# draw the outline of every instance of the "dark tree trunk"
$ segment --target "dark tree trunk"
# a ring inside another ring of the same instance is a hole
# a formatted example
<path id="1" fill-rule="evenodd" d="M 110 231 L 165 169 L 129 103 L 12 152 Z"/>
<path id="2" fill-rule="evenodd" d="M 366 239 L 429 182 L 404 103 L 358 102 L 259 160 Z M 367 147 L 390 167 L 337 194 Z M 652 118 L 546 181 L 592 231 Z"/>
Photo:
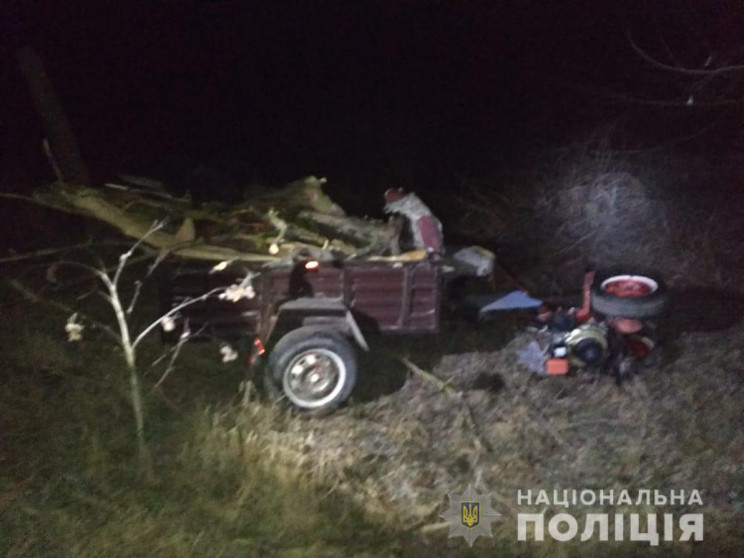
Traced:
<path id="1" fill-rule="evenodd" d="M 41 59 L 31 46 L 25 46 L 16 51 L 16 55 L 20 70 L 30 91 L 37 111 L 43 122 L 49 144 L 50 149 L 59 168 L 60 173 L 65 182 L 79 185 L 88 186 L 91 182 L 88 170 L 83 160 L 69 121 L 55 92 L 47 76 Z"/>

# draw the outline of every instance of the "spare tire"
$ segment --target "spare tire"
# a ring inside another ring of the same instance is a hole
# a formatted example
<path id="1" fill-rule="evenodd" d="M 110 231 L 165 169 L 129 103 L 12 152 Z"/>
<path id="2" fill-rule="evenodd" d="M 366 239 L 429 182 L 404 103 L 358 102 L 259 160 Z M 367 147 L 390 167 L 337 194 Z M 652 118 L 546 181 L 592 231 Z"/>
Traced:
<path id="1" fill-rule="evenodd" d="M 597 273 L 591 289 L 591 306 L 594 311 L 607 316 L 639 319 L 653 317 L 663 313 L 668 305 L 669 297 L 668 292 L 660 280 L 647 275 L 622 273 Z"/>

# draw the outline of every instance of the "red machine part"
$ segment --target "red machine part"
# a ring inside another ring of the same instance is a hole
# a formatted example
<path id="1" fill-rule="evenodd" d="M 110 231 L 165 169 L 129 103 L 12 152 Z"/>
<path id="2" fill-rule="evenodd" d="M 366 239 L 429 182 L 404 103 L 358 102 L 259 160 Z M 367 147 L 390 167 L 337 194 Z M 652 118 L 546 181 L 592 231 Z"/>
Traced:
<path id="1" fill-rule="evenodd" d="M 624 275 L 611 278 L 602 283 L 601 290 L 618 297 L 637 297 L 646 296 L 656 291 L 658 286 L 655 282 L 645 277 L 628 275 Z"/>
<path id="2" fill-rule="evenodd" d="M 639 332 L 643 328 L 643 324 L 638 320 L 627 318 L 613 318 L 608 321 L 608 325 L 617 331 L 624 334 L 631 334 Z"/>
<path id="3" fill-rule="evenodd" d="M 595 275 L 595 271 L 591 270 L 585 273 L 583 287 L 583 303 L 581 308 L 576 313 L 575 317 L 578 323 L 582 323 L 588 321 L 591 316 L 591 287 L 594 281 Z"/>
<path id="4" fill-rule="evenodd" d="M 649 338 L 635 335 L 632 335 L 628 337 L 626 342 L 628 350 L 633 356 L 643 359 L 655 348 L 655 344 Z"/>
<path id="5" fill-rule="evenodd" d="M 545 369 L 548 376 L 564 375 L 569 372 L 569 363 L 568 359 L 562 358 L 551 358 L 546 361 Z"/>

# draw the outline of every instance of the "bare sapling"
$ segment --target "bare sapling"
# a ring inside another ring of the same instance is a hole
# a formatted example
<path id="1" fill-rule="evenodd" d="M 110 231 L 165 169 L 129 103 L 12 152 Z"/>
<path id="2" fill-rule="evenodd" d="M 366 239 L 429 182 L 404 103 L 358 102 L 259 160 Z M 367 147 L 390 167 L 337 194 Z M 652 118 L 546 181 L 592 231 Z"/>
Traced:
<path id="1" fill-rule="evenodd" d="M 132 296 L 126 305 L 122 291 L 122 277 L 128 264 L 133 263 L 133 256 L 149 236 L 162 228 L 164 222 L 156 222 L 149 229 L 130 249 L 120 255 L 117 266 L 108 269 L 102 265 L 98 268 L 81 262 L 62 260 L 55 263 L 57 267 L 65 265 L 82 269 L 97 278 L 104 287 L 104 291 L 98 291 L 114 312 L 115 326 L 110 326 L 86 316 L 85 319 L 104 332 L 121 348 L 128 375 L 129 397 L 134 417 L 140 472 L 149 479 L 154 478 L 153 462 L 146 438 L 145 429 L 146 415 L 141 376 L 137 357 L 138 349 L 147 336 L 161 327 L 165 332 L 174 330 L 181 311 L 191 305 L 213 297 L 234 302 L 255 296 L 251 281 L 255 275 L 251 272 L 234 284 L 213 289 L 197 297 L 189 298 L 160 315 L 138 332 L 133 331 L 132 318 L 144 281 L 151 277 L 158 266 L 168 255 L 168 251 L 161 251 L 149 266 L 144 277 L 135 281 Z M 30 300 L 50 303 L 59 309 L 72 312 L 64 327 L 70 342 L 82 341 L 85 327 L 80 313 L 61 303 L 42 299 L 16 280 L 10 284 Z M 168 358 L 166 370 L 152 389 L 157 389 L 171 373 L 183 346 L 192 336 L 188 322 L 184 321 L 178 341 L 157 362 Z M 223 343 L 220 348 L 222 361 L 227 362 L 236 358 L 237 354 L 229 345 Z M 233 262 L 220 262 L 213 269 L 221 271 Z"/>

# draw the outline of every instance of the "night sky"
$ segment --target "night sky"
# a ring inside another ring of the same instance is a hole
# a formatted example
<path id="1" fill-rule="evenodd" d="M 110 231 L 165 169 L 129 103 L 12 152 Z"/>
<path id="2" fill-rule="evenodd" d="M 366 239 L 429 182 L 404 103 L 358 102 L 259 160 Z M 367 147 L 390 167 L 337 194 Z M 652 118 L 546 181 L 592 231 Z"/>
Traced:
<path id="1" fill-rule="evenodd" d="M 670 53 L 688 67 L 701 67 L 710 53 L 743 54 L 744 4 L 736 1 L 406 2 L 236 2 L 93 2 L 26 0 L 5 3 L 3 15 L 3 172 L 5 187 L 42 182 L 52 177 L 39 147 L 44 132 L 13 60 L 13 50 L 28 42 L 38 50 L 76 131 L 84 157 L 97 183 L 122 172 L 147 174 L 177 182 L 201 163 L 222 168 L 242 181 L 277 184 L 309 174 L 328 176 L 333 195 L 353 210 L 365 210 L 388 186 L 404 186 L 423 193 L 450 189 L 465 177 L 488 177 L 511 165 L 521 164 L 539 149 L 572 141 L 594 128 L 619 120 L 649 144 L 692 131 L 719 118 L 728 123 L 731 117 L 699 106 L 685 112 L 688 83 L 649 67 L 631 47 L 628 35 L 663 60 Z M 675 102 L 654 107 L 614 96 Z"/>

